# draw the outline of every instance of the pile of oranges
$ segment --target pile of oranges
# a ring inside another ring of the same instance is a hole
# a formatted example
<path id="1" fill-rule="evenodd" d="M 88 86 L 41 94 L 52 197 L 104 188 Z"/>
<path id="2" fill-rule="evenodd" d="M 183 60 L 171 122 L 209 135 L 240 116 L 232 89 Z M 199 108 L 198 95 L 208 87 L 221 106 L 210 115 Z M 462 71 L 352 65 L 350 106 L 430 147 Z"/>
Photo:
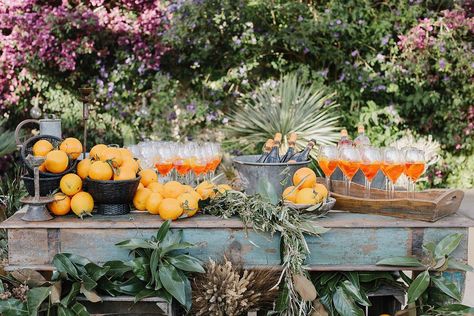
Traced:
<path id="1" fill-rule="evenodd" d="M 159 215 L 164 220 L 175 220 L 181 217 L 190 217 L 195 215 L 199 210 L 199 201 L 214 197 L 218 194 L 222 194 L 231 189 L 229 185 L 222 184 L 218 185 L 205 181 L 200 184 L 195 188 L 188 185 L 184 185 L 176 181 L 170 181 L 163 184 L 158 182 L 156 173 L 150 169 L 145 169 L 140 173 L 141 177 L 141 182 L 133 200 L 134 207 L 140 211 L 147 211 L 151 214 Z"/>
<path id="2" fill-rule="evenodd" d="M 69 161 L 77 159 L 83 151 L 82 143 L 77 138 L 67 138 L 61 142 L 59 148 L 54 148 L 50 141 L 43 139 L 39 140 L 33 145 L 32 152 L 35 157 L 45 157 L 45 161 L 40 165 L 39 170 L 42 172 L 48 172 L 58 174 L 66 171 L 69 165 Z"/>
<path id="3" fill-rule="evenodd" d="M 320 203 L 327 198 L 329 193 L 326 187 L 322 184 L 316 182 L 317 178 L 315 172 L 309 168 L 305 167 L 297 170 L 293 176 L 293 186 L 287 187 L 283 192 L 282 196 L 283 200 L 296 204 L 313 205 Z"/>
<path id="4" fill-rule="evenodd" d="M 62 191 L 53 195 L 54 201 L 49 204 L 48 207 L 51 212 L 57 216 L 66 215 L 72 210 L 74 214 L 80 217 L 86 215 L 90 215 L 94 207 L 94 200 L 90 194 L 82 191 L 83 185 L 82 180 L 78 175 L 71 173 L 62 176 L 60 183 L 60 190 Z"/>
<path id="5" fill-rule="evenodd" d="M 128 150 L 124 148 L 110 147 L 103 144 L 96 145 L 90 150 L 89 157 L 79 162 L 77 169 L 78 176 L 82 179 L 88 177 L 93 180 L 128 180 L 135 179 L 140 168 L 138 160 L 134 159 L 133 154 Z"/>

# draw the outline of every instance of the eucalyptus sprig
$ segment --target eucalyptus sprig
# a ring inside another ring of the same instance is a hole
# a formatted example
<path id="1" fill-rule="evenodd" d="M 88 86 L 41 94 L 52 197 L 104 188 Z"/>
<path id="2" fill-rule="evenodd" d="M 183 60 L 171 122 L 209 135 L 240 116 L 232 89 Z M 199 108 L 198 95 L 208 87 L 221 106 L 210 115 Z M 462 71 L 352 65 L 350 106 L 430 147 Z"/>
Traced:
<path id="1" fill-rule="evenodd" d="M 283 270 L 278 285 L 284 280 L 282 293 L 277 305 L 277 312 L 283 315 L 305 315 L 311 310 L 311 304 L 302 297 L 304 292 L 294 280 L 294 276 L 308 276 L 303 266 L 306 258 L 310 252 L 305 238 L 305 234 L 317 236 L 328 231 L 327 228 L 317 226 L 307 220 L 304 216 L 282 204 L 273 187 L 267 182 L 262 181 L 259 186 L 259 194 L 249 196 L 239 191 L 229 191 L 212 199 L 208 205 L 204 207 L 204 212 L 219 217 L 228 218 L 239 215 L 246 227 L 252 227 L 255 231 L 267 233 L 272 236 L 277 233 L 281 235 L 282 262 Z"/>

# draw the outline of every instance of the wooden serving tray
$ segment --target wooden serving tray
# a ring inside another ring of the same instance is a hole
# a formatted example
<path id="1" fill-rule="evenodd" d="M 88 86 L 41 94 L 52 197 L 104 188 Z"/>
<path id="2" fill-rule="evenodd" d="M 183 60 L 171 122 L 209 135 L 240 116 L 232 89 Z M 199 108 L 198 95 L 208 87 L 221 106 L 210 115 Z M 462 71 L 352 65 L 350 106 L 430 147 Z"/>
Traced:
<path id="1" fill-rule="evenodd" d="M 336 197 L 336 204 L 334 209 L 357 213 L 361 213 L 392 216 L 402 218 L 434 222 L 442 218 L 455 213 L 459 208 L 464 196 L 464 192 L 457 189 L 434 189 L 416 192 L 414 198 L 411 192 L 408 196 L 406 191 L 396 191 L 393 199 L 389 199 L 387 191 L 376 189 L 371 189 L 371 198 L 369 199 L 365 191 L 364 186 L 353 183 L 351 185 L 350 196 L 344 194 L 344 181 L 331 181 L 331 196 Z"/>

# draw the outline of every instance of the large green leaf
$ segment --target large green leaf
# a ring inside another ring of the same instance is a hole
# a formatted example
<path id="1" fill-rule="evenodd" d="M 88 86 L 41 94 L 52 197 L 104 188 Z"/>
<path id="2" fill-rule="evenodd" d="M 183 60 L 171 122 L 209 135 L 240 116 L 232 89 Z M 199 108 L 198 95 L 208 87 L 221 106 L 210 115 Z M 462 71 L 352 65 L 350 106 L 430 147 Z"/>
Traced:
<path id="1" fill-rule="evenodd" d="M 358 303 L 365 306 L 371 306 L 371 304 L 366 295 L 362 290 L 356 287 L 353 283 L 348 280 L 345 280 L 341 285 L 347 294 L 349 295 Z"/>
<path id="2" fill-rule="evenodd" d="M 27 292 L 27 305 L 28 311 L 30 315 L 36 315 L 38 314 L 38 310 L 40 306 L 47 297 L 48 299 L 51 289 L 51 287 L 39 287 L 31 289 Z"/>
<path id="3" fill-rule="evenodd" d="M 61 305 L 66 308 L 76 299 L 78 294 L 79 294 L 81 285 L 79 282 L 74 282 L 76 283 L 73 283 L 69 292 L 61 301 Z"/>
<path id="4" fill-rule="evenodd" d="M 436 258 L 440 258 L 446 256 L 450 254 L 457 248 L 463 237 L 463 235 L 459 233 L 455 233 L 457 234 L 451 234 L 442 239 L 436 246 L 434 253 L 434 254 Z"/>
<path id="5" fill-rule="evenodd" d="M 394 279 L 392 275 L 388 272 L 360 272 L 356 273 L 358 274 L 360 282 L 365 283 L 373 281 L 379 279 L 393 280 Z"/>
<path id="6" fill-rule="evenodd" d="M 403 267 L 423 267 L 423 265 L 418 259 L 411 257 L 390 257 L 392 258 L 387 258 L 379 261 L 375 264 L 379 265 L 398 266 Z"/>
<path id="7" fill-rule="evenodd" d="M 168 262 L 175 266 L 175 267 L 184 271 L 191 272 L 193 272 L 204 273 L 205 271 L 200 260 L 196 258 L 189 255 L 183 255 L 185 254 L 167 258 Z"/>
<path id="8" fill-rule="evenodd" d="M 97 281 L 96 283 L 92 278 L 85 274 L 83 275 L 82 276 L 82 283 L 86 289 L 90 291 L 94 289 L 97 285 Z"/>
<path id="9" fill-rule="evenodd" d="M 167 234 L 163 239 L 160 245 L 162 249 L 163 248 L 166 248 L 173 245 L 181 243 L 181 242 L 183 238 L 183 232 L 182 230 L 178 230 L 176 231 L 172 231 Z"/>
<path id="10" fill-rule="evenodd" d="M 456 260 L 452 258 L 449 258 L 448 261 L 448 268 L 452 269 L 465 271 L 468 272 L 472 272 L 474 271 L 473 267 L 467 264 L 465 264 Z"/>
<path id="11" fill-rule="evenodd" d="M 191 284 L 189 280 L 183 271 L 178 270 L 178 272 L 182 280 L 184 280 L 185 286 L 185 296 L 186 298 L 184 307 L 188 312 L 191 308 L 192 302 L 192 291 Z"/>
<path id="12" fill-rule="evenodd" d="M 142 257 L 138 257 L 126 263 L 127 266 L 131 267 L 133 272 L 137 278 L 143 281 L 146 281 L 150 279 L 150 266 L 149 262 L 146 258 Z"/>
<path id="13" fill-rule="evenodd" d="M 59 306 L 58 309 L 58 316 L 88 316 L 90 315 L 86 308 L 81 304 L 76 302 L 73 306 L 68 308 L 64 308 L 63 306 Z"/>
<path id="14" fill-rule="evenodd" d="M 364 316 L 364 313 L 362 309 L 356 305 L 356 304 L 345 291 L 342 287 L 338 287 L 335 292 L 333 296 L 333 301 L 334 307 L 341 316 Z"/>
<path id="15" fill-rule="evenodd" d="M 95 303 L 103 301 L 102 300 L 102 299 L 94 290 L 90 290 L 85 287 L 83 283 L 80 288 L 80 293 L 84 295 L 88 301 Z"/>
<path id="16" fill-rule="evenodd" d="M 425 249 L 425 250 L 429 256 L 434 257 L 434 254 L 436 246 L 435 243 L 431 242 L 428 243 L 421 246 Z"/>
<path id="17" fill-rule="evenodd" d="M 126 273 L 132 270 L 132 268 L 126 265 L 124 262 L 116 260 L 117 261 L 110 261 L 106 262 L 103 266 L 104 268 L 108 268 L 106 275 L 111 278 L 120 278 Z"/>
<path id="18" fill-rule="evenodd" d="M 134 299 L 134 303 L 136 303 L 140 301 L 145 298 L 153 297 L 157 297 L 160 295 L 160 291 L 158 291 L 150 289 L 144 289 L 135 295 Z"/>
<path id="19" fill-rule="evenodd" d="M 161 225 L 157 233 L 156 238 L 158 242 L 162 242 L 167 234 L 168 234 L 171 224 L 171 222 L 172 221 L 168 220 Z"/>
<path id="20" fill-rule="evenodd" d="M 120 284 L 117 284 L 117 288 L 120 293 L 127 295 L 134 296 L 144 289 L 146 284 L 142 281 L 135 277 L 133 277 Z"/>
<path id="21" fill-rule="evenodd" d="M 403 271 L 400 271 L 400 276 L 405 283 L 409 286 L 414 281 L 406 275 Z"/>
<path id="22" fill-rule="evenodd" d="M 187 242 L 182 242 L 180 243 L 174 244 L 169 246 L 162 249 L 161 254 L 160 252 L 161 257 L 163 257 L 170 252 L 178 250 L 182 250 L 186 249 L 193 248 L 196 246 L 192 244 Z"/>
<path id="23" fill-rule="evenodd" d="M 106 266 L 102 267 L 92 262 L 85 265 L 85 268 L 88 274 L 94 281 L 98 281 L 99 279 L 105 275 L 106 275 L 110 268 Z"/>
<path id="24" fill-rule="evenodd" d="M 159 290 L 161 285 L 158 274 L 158 267 L 160 264 L 160 251 L 156 248 L 152 253 L 150 260 L 150 268 L 152 279 L 155 283 L 155 290 Z"/>
<path id="25" fill-rule="evenodd" d="M 63 255 L 67 257 L 73 264 L 78 265 L 84 266 L 92 262 L 87 258 L 82 256 L 81 256 L 69 253 L 63 253 Z"/>
<path id="26" fill-rule="evenodd" d="M 65 273 L 69 276 L 70 276 L 75 280 L 80 280 L 80 278 L 77 270 L 73 263 L 70 260 L 65 254 L 61 253 L 60 254 L 56 254 L 53 259 L 53 264 L 57 270 L 61 273 Z"/>
<path id="27" fill-rule="evenodd" d="M 140 248 L 148 249 L 152 249 L 155 247 L 147 241 L 142 239 L 130 239 L 118 243 L 115 245 L 121 248 L 132 250 L 134 250 Z"/>
<path id="28" fill-rule="evenodd" d="M 442 277 L 438 277 L 432 276 L 431 279 L 434 285 L 444 293 L 454 299 L 458 301 L 458 302 L 461 301 L 462 297 L 457 287 L 454 283 L 447 280 Z"/>
<path id="29" fill-rule="evenodd" d="M 428 287 L 430 283 L 430 276 L 428 271 L 423 271 L 423 272 L 419 274 L 411 284 L 409 287 L 408 292 L 408 303 L 412 303 L 416 301 L 426 290 Z"/>
<path id="30" fill-rule="evenodd" d="M 463 315 L 472 314 L 474 314 L 474 308 L 461 304 L 448 304 L 450 305 L 443 306 L 434 310 L 440 315 L 441 315 L 447 312 L 459 312 Z M 458 315 L 460 314 L 456 314 L 454 315 Z"/>
<path id="31" fill-rule="evenodd" d="M 181 305 L 186 306 L 186 297 L 185 280 L 183 280 L 178 272 L 175 267 L 169 264 L 165 263 L 160 266 L 159 277 L 163 285 L 167 292 L 171 294 Z"/>
<path id="32" fill-rule="evenodd" d="M 346 277 L 356 288 L 360 288 L 359 272 L 345 272 L 343 273 Z"/>
<path id="33" fill-rule="evenodd" d="M 13 298 L 6 300 L 0 300 L 0 311 L 1 315 L 6 316 L 28 316 L 28 309 L 26 304 L 17 299 L 11 299 Z"/>

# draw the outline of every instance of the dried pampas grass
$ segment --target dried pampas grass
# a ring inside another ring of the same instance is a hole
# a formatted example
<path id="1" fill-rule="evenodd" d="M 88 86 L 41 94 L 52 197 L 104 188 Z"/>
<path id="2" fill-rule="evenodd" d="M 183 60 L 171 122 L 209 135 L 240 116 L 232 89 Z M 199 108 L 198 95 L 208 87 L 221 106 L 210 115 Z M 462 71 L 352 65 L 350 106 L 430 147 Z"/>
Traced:
<path id="1" fill-rule="evenodd" d="M 192 283 L 193 297 L 193 301 L 191 314 L 199 316 L 207 315 L 212 316 L 238 316 L 243 315 L 252 310 L 261 309 L 271 309 L 278 294 L 278 288 L 272 289 L 278 281 L 279 271 L 271 270 L 244 270 L 241 266 L 234 264 L 225 257 L 223 263 L 217 263 L 212 260 L 205 266 L 206 273 L 200 274 L 195 277 Z"/>

